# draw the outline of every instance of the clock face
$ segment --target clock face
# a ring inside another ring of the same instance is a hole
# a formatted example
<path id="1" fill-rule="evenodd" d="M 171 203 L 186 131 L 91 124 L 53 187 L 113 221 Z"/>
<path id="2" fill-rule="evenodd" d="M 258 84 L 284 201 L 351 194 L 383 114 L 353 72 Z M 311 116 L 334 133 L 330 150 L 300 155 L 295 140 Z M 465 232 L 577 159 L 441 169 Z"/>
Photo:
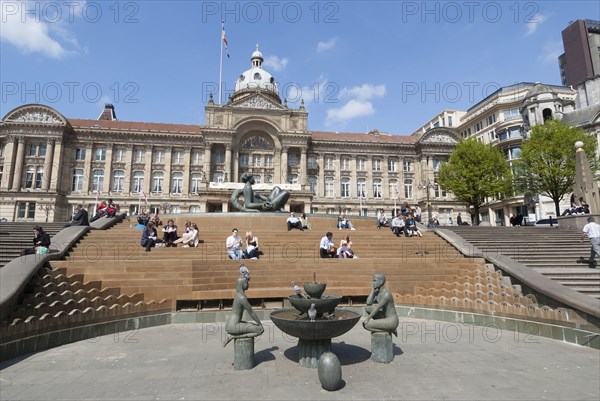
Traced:
<path id="1" fill-rule="evenodd" d="M 259 74 L 258 72 L 254 74 L 254 79 L 257 80 L 261 80 L 262 78 L 260 74 L 260 72 Z"/>
<path id="2" fill-rule="evenodd" d="M 245 79 L 245 77 L 242 73 L 239 78 L 239 81 L 244 81 Z"/>

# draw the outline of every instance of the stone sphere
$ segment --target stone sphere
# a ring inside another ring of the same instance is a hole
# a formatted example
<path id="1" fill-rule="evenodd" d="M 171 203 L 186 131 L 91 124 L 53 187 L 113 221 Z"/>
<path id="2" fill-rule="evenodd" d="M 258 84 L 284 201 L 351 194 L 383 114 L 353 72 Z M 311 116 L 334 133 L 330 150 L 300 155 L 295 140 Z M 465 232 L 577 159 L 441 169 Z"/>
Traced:
<path id="1" fill-rule="evenodd" d="M 575 144 L 575 148 L 578 149 L 583 148 L 584 144 L 582 141 L 577 141 Z"/>
<path id="2" fill-rule="evenodd" d="M 341 386 L 342 374 L 341 364 L 336 354 L 332 352 L 325 352 L 320 357 L 318 363 L 318 374 L 320 382 L 323 388 L 328 391 L 335 391 Z"/>

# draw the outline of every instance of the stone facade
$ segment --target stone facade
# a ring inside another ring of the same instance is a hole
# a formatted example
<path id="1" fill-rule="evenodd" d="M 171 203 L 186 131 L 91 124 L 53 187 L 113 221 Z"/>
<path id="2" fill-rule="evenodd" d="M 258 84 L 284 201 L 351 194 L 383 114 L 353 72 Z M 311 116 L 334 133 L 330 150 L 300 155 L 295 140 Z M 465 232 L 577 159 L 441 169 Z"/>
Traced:
<path id="1" fill-rule="evenodd" d="M 431 203 L 433 214 L 439 214 L 442 222 L 460 212 L 466 217 L 466 208 L 435 185 L 436 167 L 447 160 L 459 138 L 454 128 L 441 127 L 411 136 L 392 135 L 374 130 L 366 134 L 307 131 L 308 114 L 303 104 L 297 109 L 290 108 L 279 97 L 275 81 L 262 67 L 262 55 L 258 50 L 252 54 L 252 68 L 239 77 L 235 91 L 226 104 L 216 105 L 211 97 L 205 108 L 205 126 L 116 121 L 114 108 L 109 104 L 98 120 L 67 119 L 51 107 L 36 104 L 22 106 L 9 112 L 0 123 L 0 217 L 12 221 L 67 221 L 76 203 L 81 203 L 92 212 L 99 198 L 113 198 L 123 211 L 136 212 L 141 206 L 163 213 L 229 212 L 228 200 L 233 189 L 243 185 L 238 181 L 243 172 L 252 172 L 258 180 L 254 189 L 268 191 L 276 184 L 292 192 L 287 208 L 300 212 L 375 216 L 378 209 L 384 209 L 389 215 L 406 200 L 412 207 L 420 206 L 427 220 L 427 198 Z M 256 84 L 267 77 L 269 85 Z"/>

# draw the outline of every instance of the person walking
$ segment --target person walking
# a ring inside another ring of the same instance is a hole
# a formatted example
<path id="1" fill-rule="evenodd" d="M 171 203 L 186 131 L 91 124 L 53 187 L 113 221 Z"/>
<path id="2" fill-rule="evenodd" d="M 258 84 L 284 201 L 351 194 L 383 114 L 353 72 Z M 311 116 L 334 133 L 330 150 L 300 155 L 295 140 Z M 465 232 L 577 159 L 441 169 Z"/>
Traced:
<path id="1" fill-rule="evenodd" d="M 583 242 L 584 237 L 588 237 L 591 243 L 590 256 L 588 264 L 591 269 L 596 267 L 595 257 L 597 253 L 600 257 L 600 225 L 596 223 L 594 217 L 590 217 L 586 220 L 588 222 L 583 228 L 581 236 L 581 242 Z"/>

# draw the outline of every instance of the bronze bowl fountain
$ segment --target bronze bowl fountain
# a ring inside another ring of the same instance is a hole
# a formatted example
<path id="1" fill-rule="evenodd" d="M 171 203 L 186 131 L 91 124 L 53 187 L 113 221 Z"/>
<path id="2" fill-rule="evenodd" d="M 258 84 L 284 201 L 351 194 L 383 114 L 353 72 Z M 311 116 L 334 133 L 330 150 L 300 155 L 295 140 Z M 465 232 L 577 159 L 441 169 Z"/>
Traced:
<path id="1" fill-rule="evenodd" d="M 273 322 L 280 330 L 289 335 L 298 338 L 299 358 L 299 364 L 304 367 L 317 368 L 319 357 L 325 352 L 330 351 L 332 338 L 340 336 L 352 329 L 360 319 L 361 314 L 351 309 L 336 308 L 343 298 L 337 295 L 322 295 L 326 287 L 326 283 L 319 283 L 315 282 L 304 283 L 304 289 L 309 298 L 298 295 L 292 295 L 288 297 L 294 308 L 285 308 L 271 312 L 270 317 Z M 308 316 L 308 311 L 313 303 L 317 313 L 313 322 Z"/>

